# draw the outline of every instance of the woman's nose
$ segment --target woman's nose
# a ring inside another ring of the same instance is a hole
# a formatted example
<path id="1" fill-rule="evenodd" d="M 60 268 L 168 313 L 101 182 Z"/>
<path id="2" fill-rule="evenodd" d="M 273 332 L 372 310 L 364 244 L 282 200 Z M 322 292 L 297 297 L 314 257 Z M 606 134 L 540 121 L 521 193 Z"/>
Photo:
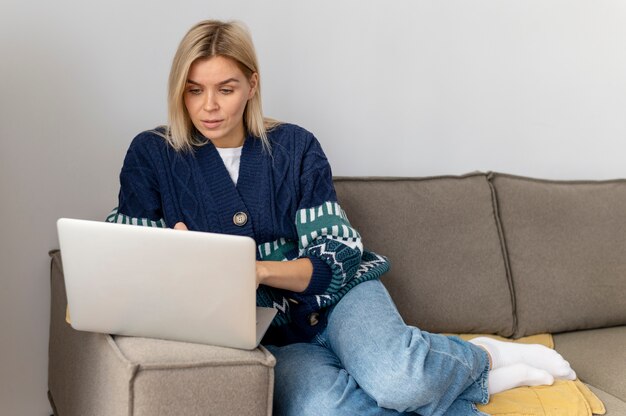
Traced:
<path id="1" fill-rule="evenodd" d="M 206 99 L 204 103 L 204 107 L 203 107 L 205 111 L 213 111 L 219 108 L 216 98 L 214 93 L 209 92 L 206 97 Z"/>

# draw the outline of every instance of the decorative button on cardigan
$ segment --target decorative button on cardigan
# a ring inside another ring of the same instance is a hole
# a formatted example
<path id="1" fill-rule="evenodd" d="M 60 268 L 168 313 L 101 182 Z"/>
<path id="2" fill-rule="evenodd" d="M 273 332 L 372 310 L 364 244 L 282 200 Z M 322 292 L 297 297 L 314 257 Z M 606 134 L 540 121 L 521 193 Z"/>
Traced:
<path id="1" fill-rule="evenodd" d="M 278 312 L 264 341 L 278 345 L 309 340 L 325 326 L 327 308 L 337 303 L 346 292 L 361 282 L 380 277 L 389 267 L 387 258 L 364 250 L 359 233 L 350 224 L 346 215 L 337 202 L 330 166 L 320 144 L 311 133 L 295 125 L 282 124 L 267 132 L 272 152 L 264 149 L 260 140 L 250 136 L 246 137 L 242 150 L 239 177 L 235 186 L 217 150 L 210 141 L 190 152 L 176 152 L 157 131 L 144 131 L 133 140 L 126 155 L 120 176 L 119 204 L 108 217 L 106 221 L 158 227 L 172 227 L 178 222 L 184 222 L 190 230 L 249 236 L 258 244 L 257 256 L 259 260 L 287 261 L 303 257 L 309 258 L 314 266 L 310 284 L 304 292 L 297 293 L 261 285 L 257 291 L 257 305 L 276 308 Z M 315 312 L 320 319 L 312 326 L 309 316 Z"/>

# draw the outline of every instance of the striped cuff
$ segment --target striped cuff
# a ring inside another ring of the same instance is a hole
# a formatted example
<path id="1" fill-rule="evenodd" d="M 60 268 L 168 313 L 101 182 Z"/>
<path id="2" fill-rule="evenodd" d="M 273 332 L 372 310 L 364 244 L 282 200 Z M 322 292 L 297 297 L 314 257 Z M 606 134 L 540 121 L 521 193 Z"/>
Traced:
<path id="1" fill-rule="evenodd" d="M 113 223 L 126 224 L 142 226 L 154 227 L 161 228 L 166 228 L 166 225 L 164 219 L 160 219 L 156 221 L 145 218 L 140 218 L 132 217 L 119 213 L 118 208 L 119 207 L 115 207 L 107 217 L 105 221 Z"/>
<path id="2" fill-rule="evenodd" d="M 317 295 L 325 292 L 331 284 L 333 277 L 332 269 L 325 261 L 315 256 L 308 257 L 313 266 L 313 272 L 309 286 L 300 294 L 305 295 Z"/>

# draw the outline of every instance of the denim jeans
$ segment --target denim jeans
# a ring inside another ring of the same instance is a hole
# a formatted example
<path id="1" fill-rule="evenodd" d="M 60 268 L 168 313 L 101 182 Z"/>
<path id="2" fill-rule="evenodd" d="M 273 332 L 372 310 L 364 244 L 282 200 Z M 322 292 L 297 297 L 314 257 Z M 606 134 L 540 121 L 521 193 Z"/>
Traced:
<path id="1" fill-rule="evenodd" d="M 329 311 L 328 324 L 311 343 L 298 343 L 281 347 L 266 346 L 277 359 L 275 373 L 274 415 L 348 415 L 352 416 L 409 414 L 458 416 L 471 415 L 485 415 L 476 409 L 475 403 L 488 403 L 487 382 L 489 364 L 486 352 L 480 348 L 454 337 L 427 333 L 404 323 L 384 286 L 377 279 L 359 284 L 351 290 Z"/>

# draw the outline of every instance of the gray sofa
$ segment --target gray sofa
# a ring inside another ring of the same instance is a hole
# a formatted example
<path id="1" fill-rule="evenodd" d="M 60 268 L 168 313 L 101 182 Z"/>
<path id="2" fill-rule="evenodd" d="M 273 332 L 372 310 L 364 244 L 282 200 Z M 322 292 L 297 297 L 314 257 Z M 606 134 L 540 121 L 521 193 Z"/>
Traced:
<path id="1" fill-rule="evenodd" d="M 354 226 L 361 231 L 366 247 L 389 257 L 393 268 L 382 278 L 406 321 L 427 331 L 453 333 L 489 333 L 515 338 L 545 332 L 555 333 L 555 348 L 567 358 L 580 377 L 605 404 L 609 416 L 626 415 L 626 180 L 604 181 L 545 181 L 494 173 L 474 173 L 466 175 L 423 178 L 335 178 L 338 199 Z M 275 359 L 263 347 L 249 351 L 142 338 L 120 337 L 76 331 L 65 323 L 65 293 L 60 252 L 52 251 L 52 308 L 50 334 L 49 397 L 57 416 L 252 415 L 271 415 Z"/>

